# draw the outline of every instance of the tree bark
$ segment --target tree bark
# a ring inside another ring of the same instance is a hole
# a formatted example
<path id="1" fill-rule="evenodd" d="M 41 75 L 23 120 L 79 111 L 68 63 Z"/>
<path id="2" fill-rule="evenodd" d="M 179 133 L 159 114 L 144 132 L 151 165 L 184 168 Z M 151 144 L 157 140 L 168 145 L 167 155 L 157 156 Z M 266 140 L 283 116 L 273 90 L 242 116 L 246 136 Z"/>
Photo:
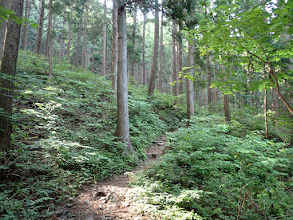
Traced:
<path id="1" fill-rule="evenodd" d="M 209 52 L 207 52 L 206 55 L 206 63 L 207 81 L 208 98 L 208 111 L 211 112 L 212 110 L 212 95 L 211 82 L 211 78 L 210 63 Z"/>
<path id="2" fill-rule="evenodd" d="M 265 89 L 264 104 L 264 110 L 265 124 L 266 135 L 266 139 L 270 138 L 269 137 L 268 123 L 267 110 L 267 89 Z"/>
<path id="3" fill-rule="evenodd" d="M 40 54 L 41 45 L 43 29 L 44 17 L 44 10 L 45 0 L 41 0 L 40 3 L 39 18 L 38 23 L 39 27 L 38 27 L 36 39 L 35 44 L 35 50 L 34 48 L 35 53 Z"/>
<path id="4" fill-rule="evenodd" d="M 162 79 L 163 63 L 163 51 L 164 47 L 163 42 L 163 22 L 164 14 L 162 10 L 161 15 L 161 25 L 160 29 L 161 27 L 160 36 L 160 46 L 159 61 L 160 61 L 159 64 L 159 74 L 158 85 L 158 89 L 162 92 L 163 92 L 162 83 Z M 163 2 L 162 3 L 163 5 Z"/>
<path id="5" fill-rule="evenodd" d="M 66 55 L 67 53 L 67 60 L 70 60 L 70 55 L 71 41 L 72 29 L 72 25 L 73 9 L 73 1 L 71 1 L 72 5 L 71 3 L 70 18 L 68 30 L 68 37 L 67 50 Z"/>
<path id="6" fill-rule="evenodd" d="M 106 27 L 107 29 L 106 22 L 106 0 L 104 2 L 104 16 L 105 20 L 104 18 L 103 34 L 103 58 L 102 71 L 102 75 L 105 76 L 106 74 L 106 56 L 107 44 L 106 46 L 107 42 L 107 34 L 106 29 L 107 31 Z"/>
<path id="7" fill-rule="evenodd" d="M 87 28 L 88 12 L 88 8 L 86 5 L 86 12 L 84 16 L 84 21 L 83 36 L 83 42 L 82 55 L 82 59 L 81 63 L 82 67 L 87 68 L 86 61 L 87 44 Z"/>
<path id="8" fill-rule="evenodd" d="M 134 77 L 135 75 L 135 46 L 136 31 L 137 15 L 137 6 L 134 2 L 135 6 L 134 4 L 133 20 L 133 26 L 132 37 L 132 41 L 133 53 L 131 57 L 130 74 L 130 75 Z"/>
<path id="9" fill-rule="evenodd" d="M 49 12 L 48 29 L 48 37 L 49 43 L 48 47 L 49 63 L 49 77 L 52 78 L 53 72 L 53 44 L 52 27 L 52 13 L 53 7 L 52 9 L 53 0 L 49 0 Z"/>
<path id="10" fill-rule="evenodd" d="M 155 88 L 155 83 L 157 71 L 158 55 L 159 34 L 159 17 L 158 4 L 158 0 L 155 0 L 155 29 L 154 36 L 153 53 L 152 62 L 150 76 L 148 90 L 148 95 L 153 95 Z"/>
<path id="11" fill-rule="evenodd" d="M 177 81 L 177 67 L 176 49 L 176 23 L 174 19 L 173 18 L 172 25 L 172 80 L 173 82 Z M 173 95 L 177 96 L 178 94 L 178 89 L 177 84 L 176 82 L 173 86 Z"/>
<path id="12" fill-rule="evenodd" d="M 132 146 L 130 141 L 129 128 L 129 121 L 128 98 L 127 75 L 127 43 L 126 16 L 126 12 L 125 5 L 118 7 L 118 18 L 117 16 L 118 22 L 118 59 L 117 82 L 117 123 L 115 135 L 120 138 L 122 142 L 126 144 L 125 154 L 134 154 L 135 152 Z"/>
<path id="13" fill-rule="evenodd" d="M 80 63 L 79 63 L 80 47 L 80 43 L 82 31 L 83 16 L 84 10 L 84 5 L 82 6 L 82 10 L 81 14 L 82 13 L 80 17 L 79 27 L 77 39 L 76 48 L 76 52 L 74 61 L 74 65 L 77 67 L 79 67 Z"/>
<path id="14" fill-rule="evenodd" d="M 3 56 L 4 50 L 5 41 L 6 37 L 6 33 L 7 21 L 5 20 L 0 19 L 0 48 L 0 59 L 1 61 Z M 0 6 L 4 8 L 9 9 L 9 0 L 1 0 L 0 5 Z"/>
<path id="15" fill-rule="evenodd" d="M 178 53 L 177 57 L 178 63 L 177 69 L 178 68 L 177 72 L 177 76 L 179 81 L 178 90 L 178 94 L 183 94 L 184 83 L 183 82 L 184 78 L 182 74 L 180 78 L 179 76 L 180 72 L 182 72 L 183 53 L 182 37 L 181 33 L 181 29 L 180 27 L 180 32 L 179 37 L 180 35 L 178 42 Z"/>
<path id="16" fill-rule="evenodd" d="M 113 0 L 113 4 L 112 19 L 112 75 L 113 73 L 112 80 L 112 89 L 115 90 L 117 89 L 117 62 L 118 54 L 117 45 L 118 41 L 117 24 L 117 12 L 118 14 L 117 5 L 117 0 Z"/>
<path id="17" fill-rule="evenodd" d="M 228 95 L 223 94 L 223 100 L 224 108 L 225 120 L 226 122 L 230 122 L 231 120 L 231 116 L 229 104 L 229 99 Z"/>
<path id="18" fill-rule="evenodd" d="M 24 50 L 26 49 L 27 45 L 27 40 L 28 34 L 29 24 L 26 24 L 23 28 L 23 33 L 22 40 L 21 49 Z M 25 18 L 28 19 L 30 18 L 31 4 L 31 0 L 26 0 Z"/>
<path id="19" fill-rule="evenodd" d="M 144 19 L 143 24 L 143 30 L 142 45 L 142 65 L 143 71 L 142 69 L 143 73 L 143 85 L 147 85 L 146 67 L 145 62 L 145 38 L 146 22 L 146 13 L 147 12 L 143 11 L 143 15 Z"/>
<path id="20" fill-rule="evenodd" d="M 6 36 L 5 47 L 0 72 L 6 74 L 11 77 L 4 77 L 1 79 L 0 96 L 0 109 L 3 109 L 3 112 L 0 117 L 0 151 L 7 152 L 12 147 L 11 142 L 12 126 L 11 122 L 12 108 L 13 96 L 14 84 L 13 84 L 15 76 L 18 54 L 20 38 L 21 25 L 11 20 L 9 20 L 7 24 L 7 31 Z M 10 5 L 10 9 L 14 11 L 16 16 L 21 17 L 23 9 L 23 0 L 13 0 Z"/>
<path id="21" fill-rule="evenodd" d="M 63 35 L 62 34 L 60 41 L 60 45 L 59 58 L 62 59 L 65 53 L 64 49 L 65 45 L 64 42 L 65 40 Z M 65 16 L 63 20 L 62 28 L 64 31 L 65 25 Z"/>
<path id="22" fill-rule="evenodd" d="M 190 126 L 190 123 L 189 118 L 190 120 L 193 115 L 194 117 L 194 92 L 193 81 L 189 79 L 187 79 L 186 82 L 186 86 L 187 92 L 186 90 L 187 96 L 187 126 Z M 190 76 L 193 77 L 194 73 L 194 67 L 193 69 L 194 63 L 194 45 L 192 40 L 189 40 L 188 43 L 188 66 L 191 67 L 190 70 Z"/>

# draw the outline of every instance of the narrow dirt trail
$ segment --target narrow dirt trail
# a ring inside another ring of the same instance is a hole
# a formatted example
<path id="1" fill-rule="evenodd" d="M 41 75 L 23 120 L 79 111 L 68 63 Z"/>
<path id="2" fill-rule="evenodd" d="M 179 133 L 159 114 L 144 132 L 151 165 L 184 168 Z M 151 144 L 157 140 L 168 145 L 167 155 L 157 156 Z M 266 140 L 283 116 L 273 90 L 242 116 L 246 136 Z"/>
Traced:
<path id="1" fill-rule="evenodd" d="M 57 219 L 60 220 L 124 220 L 146 220 L 151 219 L 146 216 L 140 216 L 139 209 L 131 199 L 130 188 L 128 185 L 129 179 L 129 172 L 124 174 L 115 176 L 113 178 L 102 181 L 93 186 L 89 187 L 79 194 L 72 203 L 65 204 L 56 211 Z M 132 171 L 131 173 L 136 173 L 151 167 L 163 154 L 166 141 L 166 135 L 160 137 L 157 141 L 153 142 L 152 146 L 147 151 L 147 160 Z"/>

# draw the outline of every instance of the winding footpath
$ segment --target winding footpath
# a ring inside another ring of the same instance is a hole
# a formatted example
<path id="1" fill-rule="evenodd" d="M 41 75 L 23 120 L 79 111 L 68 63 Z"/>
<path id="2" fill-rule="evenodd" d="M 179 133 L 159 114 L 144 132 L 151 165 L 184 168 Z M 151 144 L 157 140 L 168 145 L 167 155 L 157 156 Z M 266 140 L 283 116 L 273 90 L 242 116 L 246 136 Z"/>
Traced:
<path id="1" fill-rule="evenodd" d="M 121 175 L 114 176 L 112 179 L 108 179 L 98 183 L 86 189 L 77 196 L 72 203 L 66 204 L 58 208 L 56 212 L 57 220 L 129 220 L 149 220 L 148 216 L 143 216 L 140 212 L 140 208 L 133 201 L 130 187 L 129 186 L 129 177 L 135 174 L 151 167 L 163 154 L 166 141 L 166 135 L 160 137 L 157 141 L 153 142 L 152 146 L 147 151 L 147 160 L 131 172 L 125 173 Z"/>

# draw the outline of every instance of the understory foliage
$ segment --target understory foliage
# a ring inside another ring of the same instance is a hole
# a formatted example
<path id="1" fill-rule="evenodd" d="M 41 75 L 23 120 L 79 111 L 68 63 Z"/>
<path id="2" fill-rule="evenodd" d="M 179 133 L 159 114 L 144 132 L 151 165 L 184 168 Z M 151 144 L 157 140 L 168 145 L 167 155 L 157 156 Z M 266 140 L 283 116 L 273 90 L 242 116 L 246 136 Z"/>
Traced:
<path id="1" fill-rule="evenodd" d="M 292 219 L 293 213 L 292 195 L 293 189 L 292 179 L 293 169 L 293 149 L 288 145 L 273 139 L 266 141 L 258 131 L 250 131 L 247 127 L 245 136 L 239 138 L 239 123 L 233 122 L 228 125 L 223 123 L 223 118 L 218 116 L 201 114 L 192 118 L 192 125 L 188 128 L 183 128 L 170 135 L 167 150 L 161 161 L 149 170 L 137 177 L 132 176 L 132 183 L 135 187 L 135 195 L 138 202 L 142 204 L 142 211 L 152 216 L 159 215 L 166 219 L 249 219 L 253 220 L 264 219 Z"/>
<path id="2" fill-rule="evenodd" d="M 160 97 L 154 96 L 151 103 L 144 92 L 145 88 L 130 87 L 129 95 L 130 123 L 131 140 L 138 157 L 129 156 L 124 154 L 124 145 L 114 136 L 116 123 L 116 101 L 115 93 L 111 88 L 110 81 L 85 70 L 76 68 L 66 62 L 55 61 L 53 77 L 50 81 L 47 74 L 48 66 L 47 60 L 42 56 L 29 52 L 21 51 L 18 62 L 18 71 L 15 85 L 16 89 L 14 111 L 11 119 L 13 123 L 13 144 L 16 149 L 9 152 L 7 165 L 0 165 L 0 219 L 38 219 L 52 215 L 56 203 L 69 199 L 77 193 L 77 190 L 88 184 L 129 170 L 139 162 L 137 158 L 143 160 L 145 156 L 145 150 L 157 137 L 169 130 L 175 129 L 181 125 L 182 112 L 168 106 L 168 97 Z M 160 105 L 165 105 L 164 113 L 175 110 L 171 115 L 173 124 L 167 124 L 164 117 L 160 115 Z"/>

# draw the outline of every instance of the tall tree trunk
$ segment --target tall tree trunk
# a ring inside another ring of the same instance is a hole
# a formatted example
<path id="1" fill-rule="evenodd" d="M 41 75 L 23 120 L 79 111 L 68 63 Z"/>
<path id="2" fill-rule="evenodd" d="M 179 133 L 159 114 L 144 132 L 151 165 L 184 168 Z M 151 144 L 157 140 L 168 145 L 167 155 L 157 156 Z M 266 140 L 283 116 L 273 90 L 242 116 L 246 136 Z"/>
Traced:
<path id="1" fill-rule="evenodd" d="M 117 125 L 115 135 L 120 138 L 123 143 L 127 146 L 125 150 L 126 154 L 133 154 L 135 153 L 130 141 L 129 128 L 129 121 L 128 98 L 127 75 L 127 41 L 126 18 L 126 12 L 125 5 L 118 7 L 118 18 L 117 16 L 118 22 L 118 60 L 117 83 Z"/>
<path id="2" fill-rule="evenodd" d="M 49 0 L 49 12 L 48 29 L 48 37 L 49 43 L 48 47 L 49 63 L 49 77 L 52 78 L 53 72 L 53 45 L 52 26 L 52 8 L 53 0 Z"/>
<path id="3" fill-rule="evenodd" d="M 187 96 L 187 126 L 191 125 L 189 119 L 193 116 L 194 116 L 194 92 L 193 81 L 189 79 L 186 79 L 186 86 L 187 92 L 186 90 Z M 194 45 L 192 40 L 189 40 L 188 43 L 188 65 L 189 67 L 194 66 Z M 194 73 L 194 67 L 190 68 L 190 76 L 193 77 Z"/>
<path id="4" fill-rule="evenodd" d="M 146 67 L 145 62 L 145 38 L 146 22 L 146 13 L 143 9 L 143 15 L 144 19 L 143 24 L 143 30 L 142 45 L 142 63 L 143 71 L 142 69 L 143 73 L 143 85 L 147 85 Z"/>
<path id="5" fill-rule="evenodd" d="M 117 5 L 117 0 L 113 0 L 113 4 L 112 19 L 112 57 L 112 75 L 113 73 L 112 80 L 112 89 L 115 90 L 117 89 L 117 65 L 118 53 L 117 46 L 118 42 L 117 23 L 117 12 L 118 14 Z"/>
<path id="6" fill-rule="evenodd" d="M 69 24 L 68 33 L 68 37 L 67 50 L 66 54 L 67 56 L 67 60 L 70 60 L 70 53 L 71 43 L 72 29 L 72 25 L 73 9 L 73 1 L 71 1 L 71 5 L 70 16 Z"/>
<path id="7" fill-rule="evenodd" d="M 4 50 L 5 41 L 6 37 L 6 33 L 7 21 L 5 20 L 0 19 L 0 48 L 0 59 L 1 61 L 3 56 Z M 9 9 L 9 0 L 1 0 L 0 5 L 0 6 L 4 8 Z"/>
<path id="8" fill-rule="evenodd" d="M 38 27 L 36 39 L 35 44 L 35 50 L 34 48 L 35 53 L 40 54 L 41 45 L 43 29 L 44 17 L 44 12 L 45 0 L 41 0 L 40 2 L 39 17 L 38 23 L 39 27 Z"/>
<path id="9" fill-rule="evenodd" d="M 158 0 L 155 0 L 155 27 L 154 38 L 153 53 L 151 69 L 150 77 L 149 82 L 148 91 L 148 95 L 153 95 L 155 88 L 155 83 L 157 71 L 158 52 L 159 36 L 159 17 L 158 4 Z"/>
<path id="10" fill-rule="evenodd" d="M 133 20 L 133 24 L 132 41 L 133 53 L 131 57 L 130 76 L 135 76 L 135 47 L 136 31 L 137 15 L 137 6 L 134 2 Z"/>
<path id="11" fill-rule="evenodd" d="M 21 49 L 24 50 L 26 49 L 27 45 L 27 40 L 28 34 L 29 24 L 26 24 L 23 29 L 23 33 L 22 40 Z M 26 0 L 25 18 L 28 19 L 30 18 L 31 4 L 31 0 Z"/>
<path id="12" fill-rule="evenodd" d="M 64 54 L 64 46 L 65 48 L 64 42 L 65 40 L 63 35 L 62 34 L 60 41 L 60 46 L 59 57 L 60 59 L 63 58 Z M 64 17 L 62 26 L 62 30 L 66 29 L 65 28 L 65 17 Z"/>
<path id="13" fill-rule="evenodd" d="M 268 123 L 267 110 L 267 89 L 265 89 L 264 104 L 264 110 L 265 124 L 266 135 L 266 139 L 270 138 L 269 137 Z"/>
<path id="14" fill-rule="evenodd" d="M 183 51 L 182 38 L 181 31 L 181 27 L 180 30 L 178 44 L 178 48 L 177 55 L 178 53 L 177 57 L 178 63 L 177 69 L 178 67 L 177 74 L 179 83 L 178 88 L 178 94 L 183 94 L 183 87 L 184 83 L 183 82 L 184 78 L 182 74 L 181 74 L 180 78 L 179 76 L 180 72 L 182 72 Z"/>
<path id="15" fill-rule="evenodd" d="M 226 122 L 230 122 L 231 120 L 231 116 L 229 104 L 229 99 L 228 95 L 223 94 L 223 100 L 224 108 L 225 120 Z"/>
<path id="16" fill-rule="evenodd" d="M 208 98 L 208 111 L 211 112 L 212 110 L 212 95 L 211 82 L 211 78 L 210 63 L 209 52 L 207 52 L 206 55 L 206 63 L 207 81 Z"/>
<path id="17" fill-rule="evenodd" d="M 105 20 L 104 18 L 103 34 L 103 58 L 102 71 L 102 75 L 106 76 L 106 53 L 107 47 L 106 49 L 107 45 L 106 46 L 107 42 L 107 31 L 106 33 L 107 28 L 106 23 L 106 2 L 107 4 L 106 0 L 104 2 L 104 16 Z"/>
<path id="18" fill-rule="evenodd" d="M 163 62 L 163 51 L 164 47 L 163 42 L 163 22 L 164 14 L 162 10 L 161 15 L 161 25 L 160 29 L 161 27 L 160 36 L 160 46 L 159 61 L 160 61 L 159 64 L 159 72 L 158 87 L 161 92 L 163 92 L 162 85 L 162 78 Z M 163 5 L 163 0 L 162 3 Z"/>
<path id="19" fill-rule="evenodd" d="M 82 59 L 81 64 L 85 69 L 86 67 L 86 60 L 87 44 L 87 28 L 88 12 L 88 8 L 86 4 L 86 12 L 84 16 L 84 21 L 83 36 L 83 42 L 82 55 Z"/>
<path id="20" fill-rule="evenodd" d="M 83 16 L 84 8 L 84 4 L 82 7 L 82 13 L 80 17 L 79 27 L 76 46 L 76 52 L 74 61 L 74 65 L 77 67 L 79 67 L 80 63 L 79 63 L 80 47 L 80 43 L 82 31 Z"/>
<path id="21" fill-rule="evenodd" d="M 20 38 L 21 25 L 11 20 L 9 20 L 7 24 L 7 30 L 6 37 L 5 46 L 0 72 L 8 75 L 12 77 L 5 77 L 1 79 L 0 88 L 0 109 L 3 109 L 3 112 L 0 117 L 0 151 L 7 152 L 11 147 L 11 141 L 12 127 L 10 118 L 12 114 L 12 108 L 14 84 L 13 84 L 15 76 L 18 54 Z M 10 5 L 10 9 L 14 11 L 17 17 L 21 17 L 23 9 L 23 0 L 13 0 Z"/>
<path id="22" fill-rule="evenodd" d="M 172 77 L 173 82 L 177 81 L 177 75 L 176 56 L 176 23 L 174 19 L 173 18 L 172 25 Z M 173 95 L 177 96 L 178 94 L 177 84 L 176 82 L 173 86 Z"/>

